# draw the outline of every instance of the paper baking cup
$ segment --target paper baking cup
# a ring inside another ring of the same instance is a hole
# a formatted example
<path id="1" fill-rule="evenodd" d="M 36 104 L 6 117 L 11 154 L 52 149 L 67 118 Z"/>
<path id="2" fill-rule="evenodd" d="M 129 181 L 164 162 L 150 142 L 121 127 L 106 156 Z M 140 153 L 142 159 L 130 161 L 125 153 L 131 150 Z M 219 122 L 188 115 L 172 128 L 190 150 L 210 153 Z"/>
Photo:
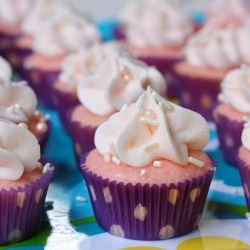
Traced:
<path id="1" fill-rule="evenodd" d="M 244 188 L 245 196 L 249 211 L 250 211 L 250 168 L 249 164 L 242 160 L 241 160 L 239 156 L 237 159 L 238 167 L 240 171 L 241 178 L 243 187 Z"/>
<path id="2" fill-rule="evenodd" d="M 197 112 L 204 116 L 207 120 L 212 121 L 213 119 L 213 107 L 217 101 L 217 97 L 220 91 L 220 82 L 215 80 L 203 79 L 190 77 L 187 75 L 182 75 L 178 74 L 178 79 L 177 84 L 179 85 L 178 90 L 179 98 L 182 106 Z"/>
<path id="3" fill-rule="evenodd" d="M 190 180 L 176 184 L 164 185 L 142 185 L 139 183 L 135 185 L 131 184 L 116 183 L 115 181 L 110 181 L 90 172 L 85 164 L 86 156 L 81 159 L 81 169 L 88 187 L 94 211 L 97 221 L 102 228 L 114 235 L 121 237 L 138 240 L 163 240 L 180 236 L 188 233 L 196 229 L 203 211 L 207 195 L 214 171 L 212 170 L 203 176 Z"/>
<path id="4" fill-rule="evenodd" d="M 53 171 L 48 171 L 39 179 L 34 182 L 28 184 L 23 187 L 19 187 L 7 191 L 2 189 L 0 192 L 0 219 L 1 223 L 0 232 L 0 245 L 5 245 L 10 244 L 21 241 L 25 239 L 38 232 L 43 213 L 44 203 L 45 205 L 45 199 L 50 181 L 53 175 Z"/>
<path id="5" fill-rule="evenodd" d="M 242 144 L 241 141 L 241 136 L 244 125 L 244 121 L 238 122 L 240 121 L 233 120 L 228 117 L 218 113 L 216 113 L 216 109 L 215 108 L 214 114 L 214 118 L 216 125 L 217 128 L 220 145 L 224 158 L 228 163 L 234 166 L 237 166 L 237 157 L 238 151 Z"/>
<path id="6" fill-rule="evenodd" d="M 27 69 L 24 64 L 22 68 L 20 71 L 20 73 L 33 89 L 37 95 L 41 104 L 45 107 L 50 108 L 54 108 L 53 99 L 52 100 L 51 90 L 51 86 L 53 83 L 58 77 L 60 73 L 60 71 L 47 71 L 40 69 L 36 68 L 33 68 Z"/>

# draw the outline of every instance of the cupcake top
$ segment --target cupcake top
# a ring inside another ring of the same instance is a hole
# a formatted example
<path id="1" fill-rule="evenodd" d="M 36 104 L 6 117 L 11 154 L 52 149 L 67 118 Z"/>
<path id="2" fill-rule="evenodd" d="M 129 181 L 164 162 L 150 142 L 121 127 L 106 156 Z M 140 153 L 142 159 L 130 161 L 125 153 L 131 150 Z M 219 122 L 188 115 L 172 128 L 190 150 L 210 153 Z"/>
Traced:
<path id="1" fill-rule="evenodd" d="M 8 23 L 15 24 L 20 24 L 24 18 L 30 10 L 33 3 L 33 0 L 0 0 L 0 19 Z"/>
<path id="2" fill-rule="evenodd" d="M 10 80 L 12 76 L 12 69 L 9 63 L 10 62 L 7 62 L 4 58 L 0 56 L 0 80 L 1 78 L 3 79 Z"/>
<path id="3" fill-rule="evenodd" d="M 131 45 L 139 47 L 143 47 L 147 46 L 159 48 L 160 47 L 177 47 L 182 46 L 185 42 L 188 36 L 192 33 L 193 29 L 193 24 L 190 18 L 187 16 L 175 5 L 171 1 L 161 0 L 138 0 L 136 1 L 132 1 L 127 7 L 122 15 L 122 20 L 125 26 L 126 30 L 126 36 L 128 41 Z"/>
<path id="4" fill-rule="evenodd" d="M 55 4 L 54 2 L 53 8 L 45 11 L 43 19 L 44 19 L 33 31 L 34 42 L 33 45 L 33 50 L 41 54 L 49 57 L 60 56 L 79 50 L 81 47 L 85 48 L 89 47 L 95 43 L 100 41 L 100 36 L 95 25 L 91 22 L 85 17 L 81 16 L 74 12 L 68 7 L 62 4 Z"/>
<path id="5" fill-rule="evenodd" d="M 216 27 L 211 25 L 207 25 L 200 31 L 193 36 L 189 41 L 184 51 L 187 60 L 191 65 L 198 66 L 204 66 L 213 68 L 218 69 L 226 69 L 238 66 L 243 63 L 248 63 L 250 59 L 250 23 L 243 23 L 238 26 L 230 26 L 222 28 Z"/>
<path id="6" fill-rule="evenodd" d="M 218 97 L 219 101 L 221 102 L 229 105 L 240 112 L 246 113 L 250 113 L 250 67 L 248 66 L 243 65 L 241 68 L 230 71 L 226 76 L 221 85 L 221 92 Z"/>
<path id="7" fill-rule="evenodd" d="M 195 165 L 201 167 L 205 164 L 198 159 L 189 156 L 190 151 L 200 151 L 206 146 L 209 141 L 209 129 L 207 123 L 203 117 L 199 114 L 176 105 L 167 101 L 149 87 L 148 90 L 141 95 L 137 101 L 126 109 L 113 115 L 97 129 L 95 136 L 95 144 L 98 151 L 107 161 L 110 159 L 118 164 L 124 163 L 132 167 L 144 167 L 153 162 L 154 165 L 160 164 L 160 161 L 166 159 L 184 166 L 191 162 Z"/>
<path id="8" fill-rule="evenodd" d="M 39 163 L 40 155 L 40 147 L 38 141 L 34 135 L 25 128 L 21 126 L 16 125 L 10 122 L 0 121 L 0 139 L 1 143 L 0 148 L 0 157 L 2 164 L 0 171 L 0 180 L 15 181 L 22 177 L 24 172 L 30 172 L 42 165 Z"/>
<path id="9" fill-rule="evenodd" d="M 27 122 L 29 118 L 35 113 L 38 103 L 37 98 L 33 90 L 24 82 L 13 82 L 9 80 L 0 79 L 0 119 L 5 119 L 11 121 L 15 123 L 20 123 Z"/>
<path id="10" fill-rule="evenodd" d="M 59 80 L 65 83 L 76 86 L 83 81 L 84 77 L 89 74 L 93 73 L 106 58 L 112 56 L 117 55 L 124 56 L 128 56 L 128 52 L 123 45 L 117 42 L 109 42 L 105 43 L 98 43 L 94 45 L 88 49 L 82 49 L 79 51 L 74 53 L 67 56 L 62 65 L 62 70 L 60 75 Z"/>
<path id="11" fill-rule="evenodd" d="M 161 73 L 156 68 L 148 66 L 142 62 L 130 57 L 117 56 L 107 58 L 94 73 L 88 76 L 78 85 L 77 92 L 80 102 L 91 112 L 97 115 L 102 116 L 109 115 L 121 109 L 124 104 L 132 104 L 138 97 L 148 86 L 152 86 L 158 92 L 162 94 L 166 94 L 166 85 L 165 80 Z"/>

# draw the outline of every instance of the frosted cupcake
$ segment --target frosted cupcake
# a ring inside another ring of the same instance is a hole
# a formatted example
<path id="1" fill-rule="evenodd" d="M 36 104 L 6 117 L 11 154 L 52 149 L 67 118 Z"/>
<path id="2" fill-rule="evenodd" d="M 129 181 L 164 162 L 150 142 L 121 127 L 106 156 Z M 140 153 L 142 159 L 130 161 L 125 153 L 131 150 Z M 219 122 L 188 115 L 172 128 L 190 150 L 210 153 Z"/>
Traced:
<path id="1" fill-rule="evenodd" d="M 25 82 L 13 82 L 9 80 L 0 79 L 0 120 L 7 120 L 20 125 L 28 128 L 38 139 L 42 149 L 43 150 L 47 142 L 49 135 L 51 124 L 48 117 L 44 115 L 37 109 L 37 105 L 38 101 L 34 92 Z"/>
<path id="2" fill-rule="evenodd" d="M 126 38 L 125 42 L 129 50 L 136 56 L 147 63 L 147 64 L 156 66 L 166 78 L 169 86 L 167 95 L 172 98 L 176 97 L 176 87 L 172 69 L 176 63 L 183 59 L 182 48 L 193 30 L 193 21 L 175 5 L 173 5 L 170 1 L 162 0 L 138 0 L 136 1 L 132 1 L 127 7 L 122 15 L 122 21 Z"/>
<path id="3" fill-rule="evenodd" d="M 250 124 L 248 121 L 245 125 L 243 130 L 241 140 L 242 138 L 242 145 L 239 151 L 238 156 L 238 165 L 240 172 L 243 186 L 247 203 L 250 212 L 250 166 L 249 162 L 250 150 L 250 139 L 249 141 L 250 135 Z"/>
<path id="4" fill-rule="evenodd" d="M 210 25 L 205 26 L 202 30 L 193 36 L 188 43 L 185 49 L 186 61 L 176 64 L 175 71 L 179 79 L 179 92 L 181 103 L 184 107 L 191 109 L 200 113 L 209 120 L 212 120 L 212 108 L 216 101 L 220 90 L 220 84 L 223 80 L 228 72 L 233 68 L 239 67 L 243 63 L 248 63 L 250 56 L 250 50 L 248 45 L 250 41 L 250 33 L 249 24 L 245 23 L 240 26 L 233 26 L 222 28 L 214 27 Z"/>
<path id="5" fill-rule="evenodd" d="M 219 138 L 222 151 L 224 155 L 225 160 L 232 165 L 236 165 L 237 162 L 236 159 L 239 149 L 241 145 L 241 135 L 243 127 L 245 120 L 250 119 L 250 68 L 247 66 L 243 66 L 239 69 L 236 69 L 227 74 L 221 86 L 221 92 L 218 97 L 219 102 L 215 108 L 214 112 L 214 116 L 218 131 Z"/>
<path id="6" fill-rule="evenodd" d="M 0 169 L 0 205 L 1 209 L 0 218 L 1 222 L 0 233 L 0 245 L 5 245 L 14 243 L 28 238 L 39 230 L 46 195 L 49 183 L 52 177 L 53 169 L 50 164 L 46 164 L 43 168 L 39 161 L 40 159 L 40 147 L 35 136 L 26 129 L 20 126 L 7 122 L 0 121 L 0 138 L 1 142 L 0 151 L 0 157 L 2 165 Z"/>
<path id="7" fill-rule="evenodd" d="M 22 73 L 24 77 L 32 86 L 43 103 L 47 106 L 51 106 L 52 102 L 50 93 L 51 87 L 50 85 L 57 79 L 61 69 L 63 61 L 68 54 L 77 51 L 81 48 L 88 48 L 96 42 L 100 41 L 100 37 L 96 28 L 88 19 L 84 18 L 63 5 L 57 4 L 54 11 L 50 11 L 46 13 L 46 17 L 33 32 L 33 36 L 34 40 L 32 46 L 33 54 L 25 58 Z"/>
<path id="8" fill-rule="evenodd" d="M 136 101 L 139 95 L 149 86 L 155 87 L 156 91 L 162 94 L 166 93 L 166 87 L 164 78 L 159 71 L 152 67 L 150 67 L 141 62 L 131 58 L 127 57 L 114 56 L 109 58 L 108 58 L 103 62 L 95 73 L 86 77 L 82 83 L 78 85 L 77 92 L 80 104 L 72 109 L 68 114 L 69 128 L 73 141 L 77 158 L 81 157 L 85 153 L 93 149 L 94 147 L 94 135 L 97 127 L 102 123 L 108 119 L 110 115 L 118 111 L 126 104 L 130 104 Z"/>
<path id="9" fill-rule="evenodd" d="M 54 82 L 52 86 L 52 92 L 53 98 L 55 105 L 58 110 L 60 115 L 63 122 L 67 128 L 67 123 L 66 114 L 68 110 L 80 103 L 77 97 L 77 86 L 83 82 L 86 76 L 90 74 L 94 74 L 98 68 L 108 57 L 116 55 L 125 56 L 129 56 L 128 52 L 125 49 L 120 43 L 114 42 L 109 42 L 107 43 L 103 43 L 97 44 L 87 50 L 83 49 L 68 56 L 66 58 L 63 62 L 61 72 L 57 81 Z"/>
<path id="10" fill-rule="evenodd" d="M 209 129 L 205 119 L 198 114 L 169 102 L 149 88 L 145 93 L 141 95 L 137 102 L 126 109 L 113 115 L 97 129 L 95 136 L 96 149 L 82 158 L 81 167 L 87 184 L 96 218 L 101 227 L 112 234 L 121 237 L 139 240 L 164 240 L 186 234 L 196 229 L 201 217 L 207 194 L 215 168 L 213 162 L 202 150 L 209 140 Z"/>

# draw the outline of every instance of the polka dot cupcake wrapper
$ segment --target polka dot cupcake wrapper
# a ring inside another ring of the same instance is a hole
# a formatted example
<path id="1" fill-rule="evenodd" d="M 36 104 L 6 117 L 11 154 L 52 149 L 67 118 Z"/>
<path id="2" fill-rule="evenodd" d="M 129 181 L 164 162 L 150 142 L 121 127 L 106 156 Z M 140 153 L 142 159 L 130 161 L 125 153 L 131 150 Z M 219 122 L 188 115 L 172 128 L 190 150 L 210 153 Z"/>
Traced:
<path id="1" fill-rule="evenodd" d="M 241 140 L 241 135 L 243 128 L 244 124 L 243 120 L 242 122 L 238 122 L 234 120 L 232 120 L 223 115 L 216 113 L 216 108 L 214 114 L 214 119 L 217 127 L 218 135 L 222 152 L 225 160 L 229 163 L 234 166 L 237 166 L 237 154 L 240 147 L 242 145 Z"/>
<path id="2" fill-rule="evenodd" d="M 192 76 L 182 75 L 178 74 L 177 79 L 178 77 L 178 82 L 179 98 L 182 106 L 197 112 L 204 116 L 208 120 L 213 121 L 213 107 L 217 101 L 217 97 L 220 91 L 220 82 L 214 80 L 194 78 Z"/>
<path id="3" fill-rule="evenodd" d="M 209 171 L 206 175 L 181 183 L 161 186 L 155 185 L 154 186 L 137 184 L 136 185 L 119 183 L 105 179 L 90 172 L 85 164 L 84 156 L 81 161 L 81 168 L 86 181 L 97 221 L 102 228 L 114 235 L 121 237 L 139 240 L 163 240 L 183 235 L 193 231 L 197 226 L 201 217 L 209 188 L 213 175 L 213 170 Z"/>
<path id="4" fill-rule="evenodd" d="M 52 171 L 48 171 L 47 173 L 43 175 L 40 179 L 23 187 L 19 187 L 16 189 L 12 189 L 8 191 L 4 190 L 0 190 L 0 225 L 0 245 L 4 245 L 13 243 L 18 242 L 25 239 L 29 237 L 38 231 L 40 226 L 40 222 L 43 214 L 43 209 L 47 192 L 48 186 L 52 177 Z"/>
<path id="5" fill-rule="evenodd" d="M 250 166 L 245 162 L 238 157 L 237 159 L 238 165 L 240 172 L 243 188 L 244 188 L 245 196 L 247 203 L 249 211 L 250 211 Z"/>
<path id="6" fill-rule="evenodd" d="M 36 68 L 28 68 L 28 67 L 24 65 L 22 65 L 22 70 L 21 68 L 20 73 L 25 80 L 26 80 L 36 93 L 38 97 L 41 104 L 48 108 L 54 108 L 54 105 L 51 93 L 51 86 L 53 82 L 57 79 L 60 72 L 56 71 L 46 71 Z"/>

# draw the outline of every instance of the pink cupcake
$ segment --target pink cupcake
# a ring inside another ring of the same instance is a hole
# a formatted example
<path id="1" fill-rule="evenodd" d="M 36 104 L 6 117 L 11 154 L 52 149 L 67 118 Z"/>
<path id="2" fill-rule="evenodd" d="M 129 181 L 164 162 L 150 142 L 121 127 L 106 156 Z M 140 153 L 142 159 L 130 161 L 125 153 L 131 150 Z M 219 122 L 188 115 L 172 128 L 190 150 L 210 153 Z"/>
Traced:
<path id="1" fill-rule="evenodd" d="M 164 78 L 158 70 L 130 57 L 126 57 L 117 55 L 113 55 L 105 60 L 94 73 L 84 78 L 81 84 L 78 85 L 77 92 L 80 104 L 68 112 L 68 121 L 69 131 L 72 137 L 75 149 L 76 155 L 78 159 L 85 153 L 93 149 L 94 147 L 94 134 L 97 127 L 106 120 L 107 120 L 110 115 L 118 111 L 126 104 L 133 103 L 144 90 L 149 86 L 154 87 L 159 93 L 164 94 L 166 91 L 166 87 Z"/>
<path id="2" fill-rule="evenodd" d="M 101 227 L 112 234 L 121 237 L 139 240 L 163 240 L 180 236 L 188 233 L 196 229 L 202 214 L 209 188 L 215 168 L 214 163 L 202 150 L 209 140 L 209 129 L 205 119 L 198 114 L 185 109 L 167 101 L 149 88 L 146 92 L 140 96 L 137 102 L 126 109 L 113 115 L 96 130 L 95 137 L 95 149 L 84 156 L 81 161 L 81 167 L 90 195 L 96 218 Z"/>
<path id="3" fill-rule="evenodd" d="M 38 101 L 36 96 L 33 90 L 24 82 L 13 82 L 7 79 L 0 79 L 0 119 L 10 121 L 16 124 L 19 124 L 25 127 L 33 133 L 39 141 L 42 150 L 45 148 L 49 135 L 51 127 L 51 123 L 48 117 L 42 114 L 37 108 Z"/>
<path id="4" fill-rule="evenodd" d="M 217 127 L 220 144 L 225 160 L 229 163 L 236 166 L 237 164 L 237 157 L 238 151 L 241 145 L 241 135 L 243 127 L 245 120 L 250 118 L 250 94 L 249 90 L 250 68 L 247 66 L 243 66 L 239 69 L 236 69 L 229 72 L 226 76 L 224 80 L 221 85 L 221 92 L 218 97 L 219 101 L 214 110 L 214 117 Z"/>
<path id="5" fill-rule="evenodd" d="M 85 77 L 89 75 L 94 73 L 98 68 L 102 62 L 112 55 L 129 56 L 127 51 L 125 49 L 120 43 L 114 42 L 109 42 L 105 43 L 99 43 L 95 45 L 89 49 L 83 49 L 67 56 L 63 62 L 61 72 L 57 80 L 53 83 L 52 88 L 52 92 L 53 100 L 62 120 L 64 125 L 67 127 L 67 122 L 66 115 L 67 111 L 80 103 L 77 96 L 77 86 L 83 82 Z"/>
<path id="6" fill-rule="evenodd" d="M 3 164 L 0 170 L 0 205 L 1 209 L 0 218 L 1 222 L 0 233 L 0 245 L 6 245 L 21 241 L 29 237 L 38 232 L 43 213 L 43 209 L 48 186 L 52 177 L 53 168 L 50 164 L 46 164 L 43 168 L 39 161 L 40 159 L 40 147 L 37 140 L 33 134 L 29 132 L 26 128 L 7 122 L 0 121 L 0 138 L 1 142 L 0 153 L 0 159 Z"/>
<path id="7" fill-rule="evenodd" d="M 136 1 L 131 1 L 121 16 L 126 38 L 125 43 L 129 50 L 136 56 L 150 65 L 156 66 L 166 78 L 169 86 L 167 95 L 171 98 L 175 98 L 177 93 L 176 84 L 173 72 L 173 66 L 178 62 L 184 59 L 182 53 L 182 49 L 187 39 L 193 31 L 193 21 L 175 5 L 169 1 L 161 0 L 140 0 Z"/>
<path id="8" fill-rule="evenodd" d="M 250 41 L 250 34 L 249 30 L 250 24 L 246 23 L 242 24 L 239 26 L 230 26 L 222 28 L 209 25 L 207 25 L 200 31 L 191 38 L 185 49 L 186 60 L 180 63 L 175 66 L 175 72 L 179 80 L 179 97 L 183 106 L 200 113 L 208 120 L 212 120 L 212 108 L 216 101 L 220 90 L 220 84 L 223 80 L 228 72 L 233 68 L 238 67 L 243 63 L 248 62 L 250 57 L 250 50 L 248 45 Z"/>
<path id="9" fill-rule="evenodd" d="M 247 203 L 250 212 L 250 166 L 249 162 L 250 156 L 250 132 L 249 127 L 250 129 L 250 124 L 248 121 L 244 126 L 244 128 L 242 134 L 242 143 L 243 145 L 241 146 L 239 151 L 237 161 L 238 159 L 238 165 L 240 172 L 243 186 Z"/>
<path id="10" fill-rule="evenodd" d="M 25 58 L 22 67 L 22 74 L 24 77 L 31 85 L 34 89 L 42 103 L 48 106 L 53 106 L 53 101 L 51 97 L 51 85 L 58 77 L 61 70 L 62 64 L 66 56 L 70 53 L 77 51 L 81 48 L 87 48 L 100 40 L 100 37 L 96 28 L 89 20 L 81 16 L 80 16 L 68 7 L 62 4 L 53 3 L 49 12 L 46 7 L 43 14 L 46 16 L 42 16 L 43 20 L 37 24 L 36 28 L 32 30 L 33 41 L 32 48 L 33 53 Z"/>

